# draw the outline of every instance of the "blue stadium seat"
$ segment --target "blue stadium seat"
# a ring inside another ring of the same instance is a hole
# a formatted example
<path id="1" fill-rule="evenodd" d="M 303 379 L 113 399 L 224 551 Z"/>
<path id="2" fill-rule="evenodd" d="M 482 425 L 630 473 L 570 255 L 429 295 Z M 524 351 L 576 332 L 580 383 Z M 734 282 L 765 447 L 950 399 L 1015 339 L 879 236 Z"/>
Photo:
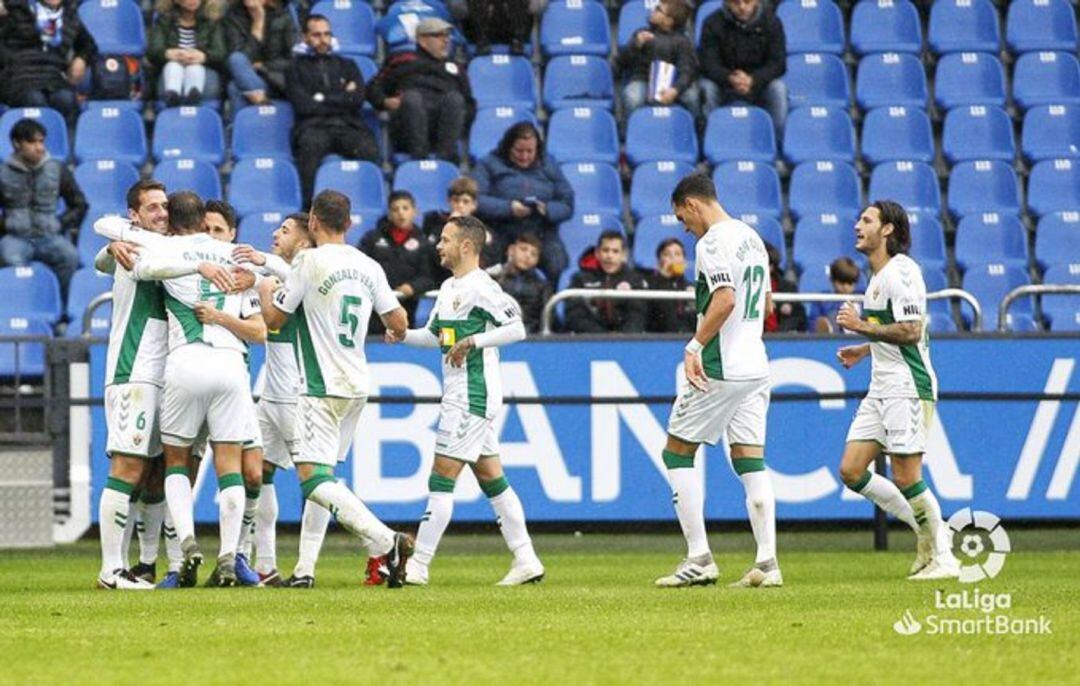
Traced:
<path id="1" fill-rule="evenodd" d="M 1080 64 L 1075 56 L 1066 52 L 1034 52 L 1022 54 L 1018 59 L 1014 67 L 1013 83 L 1013 97 L 1017 105 L 1025 110 L 1031 107 L 1046 104 L 1080 104 Z"/>
<path id="2" fill-rule="evenodd" d="M 908 215 L 911 234 L 911 247 L 909 253 L 912 258 L 926 269 L 944 270 L 947 266 L 947 257 L 943 227 L 935 214 L 918 212 L 909 210 Z M 870 195 L 873 200 L 878 196 Z"/>
<path id="3" fill-rule="evenodd" d="M 780 265 L 782 269 L 788 262 L 786 245 L 781 224 L 777 218 L 749 213 L 744 213 L 735 216 L 742 221 L 755 229 L 764 241 L 773 245 L 779 250 L 781 257 Z"/>
<path id="4" fill-rule="evenodd" d="M 1040 218 L 1035 235 L 1035 257 L 1038 265 L 1042 270 L 1054 265 L 1074 262 L 1080 253 L 1080 211 L 1050 213 Z"/>
<path id="5" fill-rule="evenodd" d="M 95 309 L 91 319 L 88 334 L 94 337 L 107 337 L 110 333 L 112 306 L 112 302 L 106 302 Z M 83 331 L 82 313 L 77 319 L 73 319 L 66 329 L 64 334 L 65 338 L 73 339 L 82 337 Z M 110 279 L 111 285 L 111 277 L 105 277 Z"/>
<path id="6" fill-rule="evenodd" d="M 1061 50 L 1071 52 L 1077 51 L 1078 36 L 1075 9 L 1068 0 L 1012 0 L 1009 5 L 1006 23 L 1006 44 L 1013 53 L 1020 53 L 1041 50 Z"/>
<path id="7" fill-rule="evenodd" d="M 475 160 L 481 159 L 496 149 L 505 131 L 513 125 L 520 122 L 529 122 L 537 127 L 537 120 L 531 109 L 520 107 L 499 106 L 481 109 L 477 112 L 471 125 L 468 144 L 470 157 Z"/>
<path id="8" fill-rule="evenodd" d="M 679 180 L 693 172 L 693 165 L 670 161 L 653 161 L 636 166 L 632 176 L 630 192 L 630 211 L 636 219 L 649 215 L 657 215 L 671 212 L 671 194 Z"/>
<path id="9" fill-rule="evenodd" d="M 535 109 L 537 104 L 533 68 L 527 57 L 501 55 L 480 56 L 471 60 L 468 67 L 468 77 L 478 108 L 499 107 L 507 107 Z"/>
<path id="10" fill-rule="evenodd" d="M 79 18 L 93 37 L 98 51 L 103 55 L 120 55 L 143 56 L 147 42 L 142 13 L 138 4 L 132 0 L 84 0 L 78 7 Z"/>
<path id="11" fill-rule="evenodd" d="M 374 11 L 368 3 L 361 0 L 322 0 L 310 8 L 310 13 L 323 15 L 328 19 L 339 45 L 339 51 L 343 53 L 374 56 L 377 48 L 375 28 L 376 21 Z"/>
<path id="12" fill-rule="evenodd" d="M 1042 295 L 1041 300 L 1041 309 L 1044 316 L 1049 322 L 1051 331 L 1067 331 L 1076 332 L 1080 331 L 1080 297 L 1073 295 Z M 1044 275 L 1043 284 L 1068 285 L 1080 285 L 1080 263 L 1075 263 L 1057 265 L 1049 269 Z"/>
<path id="13" fill-rule="evenodd" d="M 209 107 L 181 107 L 165 109 L 158 113 L 155 125 L 152 146 L 154 159 L 159 162 L 165 159 L 176 158 L 191 158 L 217 165 L 224 161 L 226 148 L 223 123 L 219 114 Z"/>
<path id="14" fill-rule="evenodd" d="M 967 51 L 997 53 L 1000 49 L 1000 30 L 997 11 L 990 0 L 939 0 L 934 2 L 930 12 L 928 31 L 928 42 L 932 50 L 938 54 Z"/>
<path id="15" fill-rule="evenodd" d="M 4 160 L 11 154 L 12 150 L 10 135 L 11 128 L 19 121 L 25 118 L 37 120 L 46 130 L 46 148 L 51 156 L 60 160 L 67 160 L 70 154 L 68 138 L 67 125 L 62 115 L 50 108 L 26 107 L 16 107 L 5 111 L 0 117 L 0 160 Z"/>
<path id="16" fill-rule="evenodd" d="M 839 55 L 843 53 L 845 48 L 844 22 L 840 9 L 833 0 L 787 0 L 778 6 L 776 12 L 784 27 L 788 53 L 825 52 Z"/>
<path id="17" fill-rule="evenodd" d="M 554 0 L 548 4 L 541 20 L 540 29 L 540 40 L 542 51 L 546 57 L 560 55 L 583 54 L 595 55 L 606 58 L 610 51 L 611 40 L 610 27 L 606 11 L 603 5 L 595 0 Z"/>
<path id="18" fill-rule="evenodd" d="M 784 131 L 783 151 L 786 158 L 795 165 L 810 161 L 827 160 L 852 163 L 855 159 L 855 132 L 850 116 L 845 110 L 820 107 L 804 107 L 792 111 L 788 116 Z"/>
<path id="19" fill-rule="evenodd" d="M 855 223 L 854 215 L 827 213 L 807 214 L 799 220 L 795 228 L 793 244 L 793 260 L 798 270 L 807 271 L 830 265 L 837 257 L 848 256 L 861 264 L 864 260 L 854 247 L 855 239 L 853 227 Z"/>
<path id="20" fill-rule="evenodd" d="M 851 19 L 850 41 L 853 51 L 860 56 L 880 52 L 889 52 L 920 53 L 922 49 L 922 35 L 920 18 L 916 7 L 908 0 L 864 0 L 855 4 Z"/>
<path id="21" fill-rule="evenodd" d="M 666 160 L 696 164 L 699 158 L 699 147 L 693 115 L 680 106 L 659 107 L 640 107 L 632 112 L 628 120 L 626 138 L 626 156 L 631 165 L 635 166 L 646 162 Z"/>
<path id="22" fill-rule="evenodd" d="M 932 163 L 935 156 L 933 135 L 929 117 L 923 109 L 907 107 L 883 107 L 869 111 L 864 119 L 861 142 L 862 157 L 870 164 L 877 164 L 887 161 L 898 161 L 902 160 Z"/>
<path id="23" fill-rule="evenodd" d="M 207 162 L 191 159 L 169 159 L 157 164 L 154 169 L 153 178 L 165 184 L 169 193 L 178 190 L 192 190 L 205 200 L 214 199 L 219 199 L 223 198 L 221 179 L 216 167 Z"/>
<path id="24" fill-rule="evenodd" d="M 921 60 L 910 53 L 888 53 L 868 55 L 859 62 L 856 79 L 856 102 L 864 110 L 885 106 L 901 106 L 926 108 L 929 95 L 926 76 Z"/>
<path id="25" fill-rule="evenodd" d="M 956 220 L 969 214 L 985 212 L 994 212 L 1017 215 L 1020 211 L 1020 195 L 1019 186 L 1015 172 L 1009 164 L 1000 161 L 978 160 L 956 164 L 950 172 L 948 184 L 948 210 Z"/>
<path id="26" fill-rule="evenodd" d="M 771 165 L 748 161 L 725 162 L 716 166 L 712 177 L 721 203 L 731 215 L 755 214 L 765 217 L 780 218 L 783 212 L 779 178 L 775 169 Z"/>
<path id="27" fill-rule="evenodd" d="M 292 159 L 291 136 L 294 120 L 293 107 L 286 101 L 276 101 L 270 104 L 246 107 L 235 113 L 232 132 L 232 153 L 235 158 L 240 159 L 255 157 L 279 157 L 285 159 Z"/>
<path id="28" fill-rule="evenodd" d="M 148 149 L 144 124 L 140 113 L 132 109 L 108 107 L 89 109 L 80 114 L 76 127 L 74 156 L 77 163 L 93 160 L 111 159 L 137 166 L 143 164 L 147 157 Z"/>
<path id="29" fill-rule="evenodd" d="M 1040 216 L 1054 212 L 1076 211 L 1080 206 L 1080 160 L 1072 159 L 1043 160 L 1032 167 L 1028 180 L 1028 208 L 1034 214 Z"/>
<path id="30" fill-rule="evenodd" d="M 958 268 L 962 273 L 979 265 L 990 264 L 1001 264 L 1026 269 L 1028 262 L 1027 236 L 1025 230 L 1018 217 L 991 212 L 967 215 L 959 223 L 956 230 L 955 259 Z"/>
<path id="31" fill-rule="evenodd" d="M 648 26 L 648 18 L 655 4 L 654 0 L 627 0 L 620 8 L 617 26 L 617 45 L 621 47 L 626 45 L 635 32 Z"/>
<path id="32" fill-rule="evenodd" d="M 931 334 L 950 333 L 957 333 L 959 330 L 951 314 L 945 313 L 941 313 L 929 312 L 927 316 L 927 328 Z"/>
<path id="33" fill-rule="evenodd" d="M 98 211 L 91 208 L 84 219 L 76 240 L 76 247 L 79 257 L 79 264 L 83 267 L 92 267 L 97 253 L 108 244 L 108 240 L 96 233 L 93 229 L 94 222 L 103 216 L 113 215 L 127 217 L 126 208 L 117 208 L 105 211 Z"/>
<path id="34" fill-rule="evenodd" d="M 660 242 L 668 238 L 676 238 L 682 243 L 686 255 L 688 280 L 693 278 L 693 264 L 695 257 L 696 242 L 690 234 L 686 232 L 683 226 L 673 214 L 663 214 L 645 217 L 636 224 L 635 228 L 632 254 L 632 258 L 635 263 L 649 269 L 653 269 L 657 266 L 656 249 Z"/>
<path id="35" fill-rule="evenodd" d="M 898 202 L 909 211 L 939 215 L 941 210 L 941 195 L 937 176 L 933 168 L 927 163 L 908 161 L 894 161 L 876 165 L 871 174 L 868 193 L 871 200 L 888 199 Z"/>
<path id="36" fill-rule="evenodd" d="M 15 378 L 34 380 L 45 375 L 45 345 L 41 343 L 25 342 L 7 342 L 0 344 L 0 378 L 7 380 Z M 39 320 L 18 315 L 0 317 L 0 336 L 19 336 L 52 337 L 52 329 L 49 323 Z"/>
<path id="37" fill-rule="evenodd" d="M 805 215 L 828 213 L 835 213 L 845 216 L 855 216 L 861 208 L 861 190 L 858 175 L 852 166 L 845 163 L 826 161 L 799 164 L 792 173 L 789 197 L 789 211 L 796 220 Z"/>
<path id="38" fill-rule="evenodd" d="M 386 211 L 387 197 L 383 176 L 379 167 L 371 162 L 355 160 L 331 160 L 323 163 L 317 171 L 313 188 L 316 194 L 325 189 L 331 189 L 341 192 L 349 198 L 352 212 L 359 215 L 372 214 L 380 215 Z"/>
<path id="39" fill-rule="evenodd" d="M 708 0 L 700 4 L 695 13 L 693 41 L 695 46 L 700 46 L 701 42 L 701 36 L 704 25 L 708 18 L 723 7 L 724 0 Z"/>
<path id="40" fill-rule="evenodd" d="M 935 101 L 940 109 L 946 110 L 961 106 L 980 105 L 1004 107 L 1006 100 L 1005 73 L 1000 60 L 993 54 L 971 52 L 960 52 L 942 56 L 937 64 L 935 76 Z"/>
<path id="41" fill-rule="evenodd" d="M 947 113 L 943 127 L 942 144 L 943 155 L 950 164 L 968 160 L 983 159 L 1000 160 L 1011 163 L 1015 158 L 1015 143 L 1011 120 L 1004 110 L 991 106 L 975 105 L 952 109 Z"/>
<path id="42" fill-rule="evenodd" d="M 277 212 L 257 212 L 246 216 L 240 220 L 237 237 L 237 242 L 251 245 L 260 251 L 267 252 L 271 250 L 273 239 L 273 233 L 279 228 L 287 213 Z"/>
<path id="43" fill-rule="evenodd" d="M 604 58 L 588 55 L 562 55 L 551 59 L 545 69 L 543 81 L 543 101 L 546 109 L 550 111 L 568 107 L 594 107 L 612 109 L 614 104 L 614 83 L 611 65 Z"/>
<path id="44" fill-rule="evenodd" d="M 625 230 L 618 218 L 610 215 L 595 213 L 576 214 L 569 220 L 560 224 L 558 231 L 572 265 L 587 251 L 595 247 L 599 236 L 604 231 L 615 230 L 625 234 Z M 572 273 L 575 269 L 568 269 Z"/>
<path id="45" fill-rule="evenodd" d="M 623 213 L 621 180 L 617 171 L 613 166 L 599 163 L 582 162 L 561 165 L 561 170 L 574 190 L 574 208 L 576 213 L 584 214 L 589 213 L 610 215 L 614 217 L 621 217 Z"/>
<path id="46" fill-rule="evenodd" d="M 41 320 L 53 324 L 58 321 L 62 313 L 61 294 L 58 280 L 54 272 L 45 264 L 38 262 L 31 262 L 23 266 L 12 266 L 0 268 L 0 291 L 4 296 L 0 301 L 0 317 L 24 317 Z"/>
<path id="47" fill-rule="evenodd" d="M 74 173 L 76 181 L 84 194 L 90 206 L 96 211 L 114 210 L 126 214 L 126 194 L 128 189 L 139 180 L 139 171 L 129 164 L 112 160 L 96 160 L 89 162 L 84 162 L 77 167 Z"/>
<path id="48" fill-rule="evenodd" d="M 747 106 L 717 107 L 709 115 L 704 136 L 704 155 L 711 164 L 717 164 L 728 161 L 747 160 L 769 163 L 773 162 L 777 154 L 774 125 L 768 113 L 761 108 Z"/>
<path id="49" fill-rule="evenodd" d="M 805 106 L 816 106 L 842 108 L 849 108 L 851 101 L 850 79 L 847 68 L 842 59 L 836 55 L 825 53 L 790 54 L 786 59 L 787 69 L 783 78 L 788 90 L 789 105 L 792 109 Z"/>
<path id="50" fill-rule="evenodd" d="M 368 84 L 378 72 L 379 68 L 372 58 L 364 55 L 354 54 L 345 54 L 344 56 L 354 62 L 358 68 L 365 84 Z"/>
<path id="51" fill-rule="evenodd" d="M 615 119 L 609 111 L 595 108 L 570 108 L 554 112 L 548 121 L 547 152 L 561 163 L 581 161 L 601 162 L 613 165 L 619 162 L 619 142 Z"/>
<path id="52" fill-rule="evenodd" d="M 945 289 L 949 287 L 948 278 L 943 268 L 929 268 L 927 265 L 920 263 L 920 266 L 927 294 L 937 291 Z M 928 300 L 928 315 L 937 315 L 950 313 L 951 309 L 948 299 Z"/>
<path id="53" fill-rule="evenodd" d="M 70 332 L 81 333 L 81 321 L 87 305 L 95 298 L 103 293 L 111 291 L 113 280 L 110 275 L 99 273 L 92 266 L 80 269 L 75 272 L 70 283 L 67 306 L 65 311 L 69 322 L 68 328 Z M 103 319 L 102 315 L 108 312 L 109 305 L 103 305 L 95 311 L 94 319 Z M 107 315 L 104 319 L 107 334 Z M 91 328 L 99 329 L 100 325 Z"/>
<path id="54" fill-rule="evenodd" d="M 1000 264 L 986 264 L 976 266 L 964 274 L 962 288 L 972 294 L 979 302 L 982 308 L 983 320 L 983 330 L 992 331 L 996 330 L 998 325 L 998 308 L 1003 297 L 1014 288 L 1031 283 L 1026 270 L 1022 268 Z M 1014 303 L 1010 310 L 1011 315 L 1021 315 L 1020 319 L 1031 318 L 1033 310 L 1030 298 L 1021 298 Z"/>
<path id="55" fill-rule="evenodd" d="M 447 195 L 448 185 L 461 174 L 456 165 L 440 160 L 418 160 L 404 163 L 397 168 L 393 181 L 393 190 L 409 190 L 414 196 L 421 215 L 427 212 L 437 210 L 445 211 L 449 209 Z"/>
<path id="56" fill-rule="evenodd" d="M 234 167 L 229 182 L 227 199 L 233 206 L 240 217 L 259 212 L 279 212 L 288 213 L 297 211 L 302 205 L 298 173 L 292 163 L 286 160 L 271 158 L 252 158 L 238 161 Z"/>
<path id="57" fill-rule="evenodd" d="M 1046 159 L 1080 157 L 1080 105 L 1043 105 L 1031 108 L 1024 115 L 1021 143 L 1021 147 L 1025 158 L 1031 163 Z"/>

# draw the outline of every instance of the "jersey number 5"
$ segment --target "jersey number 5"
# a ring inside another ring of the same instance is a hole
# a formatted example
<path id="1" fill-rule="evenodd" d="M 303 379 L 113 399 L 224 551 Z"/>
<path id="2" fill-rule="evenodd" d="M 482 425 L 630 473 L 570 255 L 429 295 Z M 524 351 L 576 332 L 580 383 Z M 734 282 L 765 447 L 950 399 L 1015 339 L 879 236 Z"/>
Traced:
<path id="1" fill-rule="evenodd" d="M 356 296 L 345 295 L 342 298 L 339 322 L 339 328 L 341 332 L 338 337 L 339 342 L 343 347 L 350 348 L 355 348 L 355 339 L 359 322 L 359 316 L 356 310 L 360 308 L 362 301 L 360 297 Z"/>
<path id="2" fill-rule="evenodd" d="M 750 320 L 757 319 L 761 316 L 758 306 L 765 277 L 765 271 L 763 267 L 759 266 L 748 266 L 744 271 L 742 278 L 744 290 L 746 294 L 744 305 L 743 320 Z"/>
<path id="3" fill-rule="evenodd" d="M 199 282 L 199 299 L 202 301 L 208 301 L 212 302 L 216 310 L 222 310 L 224 306 L 226 296 L 214 286 L 211 282 L 202 277 Z"/>

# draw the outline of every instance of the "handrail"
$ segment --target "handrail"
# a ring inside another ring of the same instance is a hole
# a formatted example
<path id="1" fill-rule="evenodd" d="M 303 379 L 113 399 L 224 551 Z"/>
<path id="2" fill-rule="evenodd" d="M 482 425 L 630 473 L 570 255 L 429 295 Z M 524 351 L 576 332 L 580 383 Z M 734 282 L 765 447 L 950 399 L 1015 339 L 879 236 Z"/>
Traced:
<path id="1" fill-rule="evenodd" d="M 82 320 L 82 326 L 81 337 L 91 337 L 92 318 L 94 311 L 103 305 L 112 302 L 113 296 L 111 291 L 100 294 L 92 299 L 86 307 Z"/>
<path id="2" fill-rule="evenodd" d="M 1022 297 L 1047 294 L 1080 294 L 1080 285 L 1074 284 L 1043 284 L 1039 285 L 1026 285 L 1018 287 L 1007 293 L 1000 303 L 998 311 L 998 332 L 1008 332 L 1007 313 L 1013 302 Z"/>

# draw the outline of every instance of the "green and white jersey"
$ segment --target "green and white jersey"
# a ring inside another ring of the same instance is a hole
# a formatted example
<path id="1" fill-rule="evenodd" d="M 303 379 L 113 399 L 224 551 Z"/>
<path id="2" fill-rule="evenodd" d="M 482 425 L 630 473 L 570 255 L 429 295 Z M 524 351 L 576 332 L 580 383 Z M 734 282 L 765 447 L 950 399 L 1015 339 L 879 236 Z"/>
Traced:
<path id="1" fill-rule="evenodd" d="M 280 330 L 268 331 L 266 346 L 264 382 L 261 398 L 269 401 L 281 403 L 296 403 L 302 386 L 297 362 L 296 317 L 290 317 Z"/>
<path id="2" fill-rule="evenodd" d="M 372 312 L 384 315 L 400 306 L 380 265 L 354 247 L 343 244 L 327 244 L 300 252 L 292 261 L 292 268 L 284 285 L 274 293 L 274 305 L 295 320 L 299 356 L 300 394 L 318 397 L 358 398 L 367 396 L 370 384 L 369 372 L 364 349 L 364 342 Z"/>
<path id="3" fill-rule="evenodd" d="M 159 387 L 163 385 L 164 370 L 168 351 L 164 292 L 160 283 L 135 280 L 133 273 L 116 264 L 112 289 L 112 316 L 107 353 L 105 384 L 148 383 Z"/>
<path id="4" fill-rule="evenodd" d="M 923 327 L 922 339 L 916 345 L 899 345 L 871 340 L 872 368 L 868 398 L 917 398 L 925 400 L 937 400 L 937 381 L 929 355 L 929 335 L 926 319 L 926 287 L 918 264 L 906 255 L 900 254 L 891 258 L 880 271 L 872 276 L 864 296 L 863 316 L 869 321 L 884 325 L 907 321 L 920 321 Z"/>
<path id="5" fill-rule="evenodd" d="M 695 306 L 700 323 L 716 290 L 729 287 L 735 291 L 735 307 L 716 336 L 705 345 L 701 353 L 705 374 L 710 378 L 720 380 L 743 380 L 764 378 L 769 375 L 768 359 L 762 338 L 767 298 L 771 285 L 768 257 L 764 244 L 756 231 L 741 221 L 733 219 L 714 224 L 697 242 L 695 261 Z"/>
<path id="6" fill-rule="evenodd" d="M 460 278 L 451 277 L 444 281 L 427 325 L 428 330 L 438 338 L 443 357 L 443 403 L 482 417 L 493 418 L 502 407 L 503 401 L 498 347 L 494 346 L 470 350 L 462 367 L 450 366 L 445 355 L 455 343 L 467 337 L 519 321 L 521 317 L 518 304 L 484 270 L 476 269 Z"/>

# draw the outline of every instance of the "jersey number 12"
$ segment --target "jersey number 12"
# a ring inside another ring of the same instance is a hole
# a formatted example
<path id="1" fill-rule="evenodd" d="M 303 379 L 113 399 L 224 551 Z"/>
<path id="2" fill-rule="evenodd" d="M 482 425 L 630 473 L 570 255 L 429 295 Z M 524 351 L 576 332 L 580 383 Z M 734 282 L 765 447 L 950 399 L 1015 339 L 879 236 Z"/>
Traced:
<path id="1" fill-rule="evenodd" d="M 761 316 L 758 306 L 762 290 L 764 284 L 765 272 L 764 268 L 760 266 L 747 266 L 743 274 L 742 279 L 746 295 L 744 305 L 743 320 L 750 320 L 757 319 Z"/>

